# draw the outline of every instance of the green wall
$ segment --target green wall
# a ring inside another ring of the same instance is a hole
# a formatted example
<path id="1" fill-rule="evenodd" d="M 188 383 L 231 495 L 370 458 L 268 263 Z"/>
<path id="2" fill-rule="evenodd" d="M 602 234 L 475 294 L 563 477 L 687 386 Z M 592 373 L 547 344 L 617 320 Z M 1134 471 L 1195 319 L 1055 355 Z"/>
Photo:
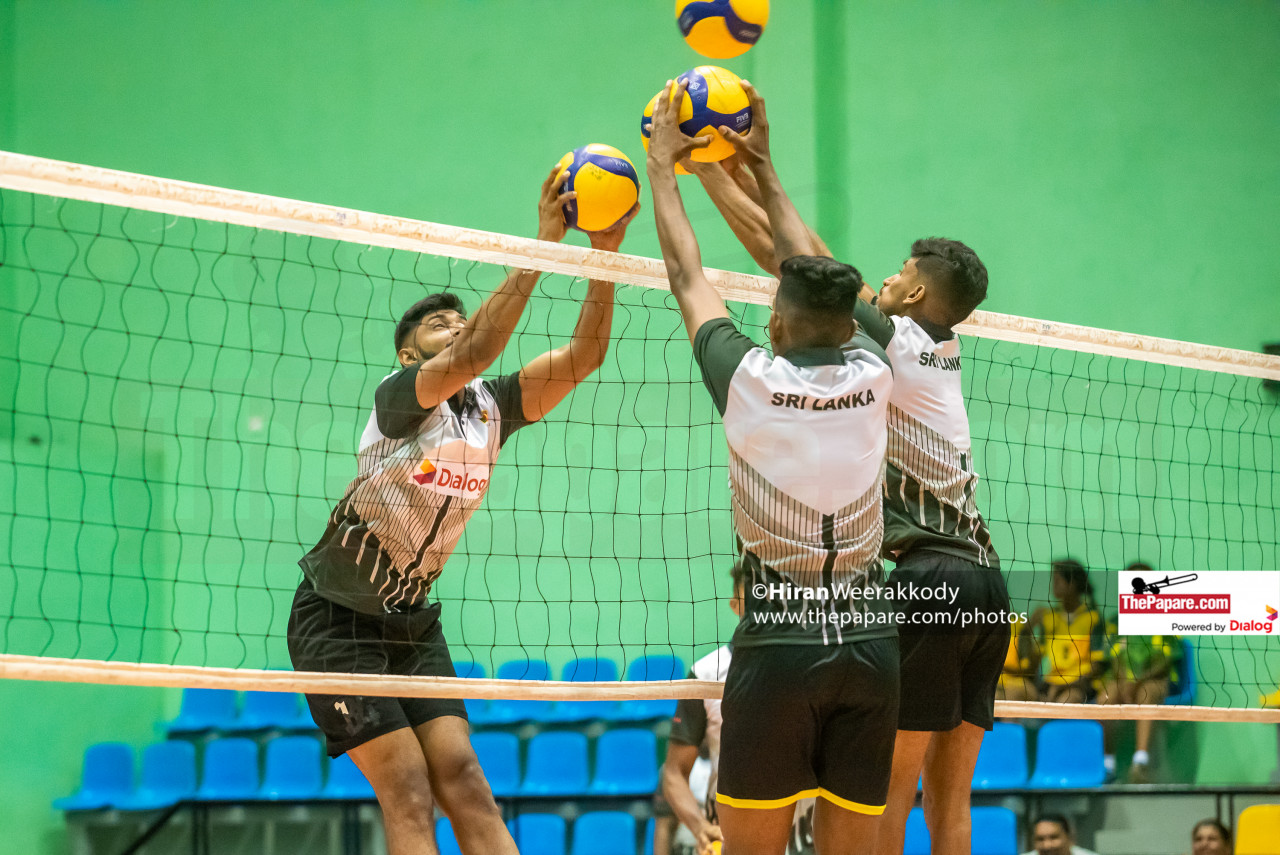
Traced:
<path id="1" fill-rule="evenodd" d="M 913 237 L 939 233 L 971 242 L 993 273 L 989 310 L 1248 349 L 1280 338 L 1280 257 L 1266 251 L 1280 196 L 1280 81 L 1274 70 L 1280 8 L 1268 3 L 862 3 L 778 2 L 762 45 L 729 65 L 766 93 L 781 173 L 803 213 L 873 281 L 896 270 Z M 0 604 L 67 623 L 5 620 L 5 652 L 281 667 L 283 625 L 299 544 L 310 544 L 351 471 L 349 453 L 369 387 L 387 368 L 391 319 L 425 281 L 487 291 L 496 274 L 332 245 L 183 223 L 177 235 L 159 218 L 93 220 L 99 208 L 69 204 L 60 213 L 84 234 L 40 244 L 9 227 L 0 275 L 0 338 L 69 371 L 87 361 L 133 381 L 117 385 L 0 368 L 19 414 L 0 413 L 5 477 L 16 483 L 47 467 L 49 507 L 80 504 L 91 526 L 7 519 Z M 531 236 L 537 183 L 561 152 L 593 140 L 618 145 L 639 164 L 638 112 L 664 79 L 700 61 L 677 37 L 668 2 L 397 1 L 359 8 L 331 3 L 0 2 L 0 144 L 8 150 L 447 223 Z M 491 662 L 514 657 L 516 643 L 559 664 L 575 652 L 623 656 L 667 639 L 694 650 L 729 630 L 716 597 L 726 549 L 721 443 L 673 312 L 660 295 L 622 288 L 614 349 L 597 382 L 516 442 L 517 460 L 541 462 L 540 476 L 501 475 L 468 533 L 468 572 L 446 574 L 440 587 L 468 653 Z M 989 479 L 986 508 L 1027 603 L 1047 598 L 1043 562 L 1069 550 L 1107 571 L 1135 558 L 1276 569 L 1276 409 L 1255 389 L 1172 371 L 1135 378 L 1116 363 L 1037 357 L 1017 348 L 977 348 L 969 378 L 975 434 Z M 144 746 L 177 701 L 166 691 L 0 682 L 0 703 L 58 738 L 10 749 L 0 790 L 18 829 L 14 851 L 65 852 L 60 818 L 48 801 L 73 789 L 84 745 L 113 737 Z M 1275 728 L 1201 727 L 1197 776 L 1215 782 L 1266 780 Z M 511 368 L 567 334 L 582 286 L 551 280 L 502 365 Z M 1239 704 L 1280 671 L 1275 643 L 1206 659 L 1205 680 Z M 753 270 L 707 201 L 685 184 L 707 265 Z M 141 352 L 89 332 L 96 313 L 123 306 L 129 281 L 133 340 L 161 342 Z M 83 323 L 63 341 L 24 314 L 45 301 L 44 312 Z M 630 229 L 626 251 L 657 255 L 653 221 L 643 215 Z M 16 260 L 24 236 L 33 252 L 72 276 L 39 277 Z M 1169 412 L 1169 431 L 1107 432 L 1117 417 L 1157 421 Z M 26 222 L 22 194 L 3 193 L 4 223 Z M 18 574 L 55 567 L 36 599 Z M 1117 403 L 1108 395 L 1146 384 L 1161 394 Z M 573 633 L 541 601 L 568 600 Z M 1222 413 L 1186 414 L 1189 400 L 1217 400 Z M 57 424 L 31 426 L 41 406 L 63 417 Z M 337 327 L 327 307 L 359 301 Z M 1243 446 L 1262 478 L 1241 479 Z M 1126 469 L 1144 456 L 1161 462 L 1151 472 Z M 227 246 L 238 255 L 216 269 L 209 261 Z M 117 432 L 83 427 L 106 413 Z M 184 375 L 209 394 L 174 391 Z M 1154 495 L 1170 505 L 1156 512 L 1136 507 Z M 354 361 L 310 373 L 338 353 Z M 1241 521 L 1220 509 L 1251 504 Z"/>

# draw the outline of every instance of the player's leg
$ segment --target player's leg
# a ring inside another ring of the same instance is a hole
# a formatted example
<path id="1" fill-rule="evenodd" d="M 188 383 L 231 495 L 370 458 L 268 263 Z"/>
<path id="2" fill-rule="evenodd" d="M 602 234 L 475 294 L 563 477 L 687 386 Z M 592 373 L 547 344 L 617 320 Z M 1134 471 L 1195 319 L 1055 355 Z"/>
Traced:
<path id="1" fill-rule="evenodd" d="M 1135 750 L 1129 774 L 1129 783 L 1148 783 L 1150 779 L 1150 757 L 1149 752 L 1151 736 L 1154 722 L 1150 719 L 1138 719 L 1135 723 Z M 1168 679 L 1158 680 L 1143 680 L 1133 684 L 1133 703 L 1158 705 L 1163 703 L 1168 693 Z"/>
<path id="2" fill-rule="evenodd" d="M 716 811 L 724 842 L 723 855 L 783 855 L 789 839 L 796 801 L 817 794 L 817 778 L 813 764 L 818 729 L 812 714 L 812 669 L 825 656 L 824 649 L 801 645 L 766 645 L 735 648 L 725 683 L 717 783 Z"/>
<path id="3" fill-rule="evenodd" d="M 467 719 L 458 716 L 443 715 L 417 725 L 414 730 L 429 769 L 432 791 L 442 810 L 450 819 L 461 850 L 468 855 L 488 855 L 492 853 L 517 853 L 516 847 L 471 745 Z"/>
<path id="4" fill-rule="evenodd" d="M 982 727 L 963 721 L 959 726 L 949 731 L 933 734 L 924 762 L 923 775 L 923 803 L 926 822 L 930 832 L 932 855 L 969 855 L 971 842 L 970 793 L 977 756 L 985 733 Z"/>
<path id="5" fill-rule="evenodd" d="M 335 757 L 347 752 L 372 785 L 381 804 L 389 855 L 436 855 L 432 804 L 426 761 L 398 699 L 339 695 L 306 695 L 313 720 L 325 735 L 328 754 Z M 382 674 L 392 672 L 386 646 L 386 626 L 381 619 L 361 615 L 322 598 L 304 581 L 295 597 L 286 636 L 294 669 L 305 671 Z"/>
<path id="6" fill-rule="evenodd" d="M 515 855 L 517 850 L 471 744 L 465 706 L 460 699 L 413 698 L 400 701 L 426 760 L 433 794 L 442 811 L 449 817 L 460 847 L 466 855 Z M 426 676 L 456 676 L 446 641 L 439 623 L 439 608 L 438 603 L 413 614 L 403 627 L 403 643 L 394 644 L 391 651 L 393 663 L 403 673 Z"/>
<path id="7" fill-rule="evenodd" d="M 882 817 L 876 851 L 882 855 L 897 855 L 902 852 L 905 838 L 905 828 L 909 814 L 915 803 L 917 788 L 928 747 L 933 734 L 928 731 L 912 731 L 898 730 L 895 740 L 889 788 L 885 810 Z"/>
<path id="8" fill-rule="evenodd" d="M 434 834 L 434 812 L 426 761 L 412 730 L 406 727 L 373 739 L 348 751 L 349 756 L 373 786 L 382 812 L 388 855 L 438 855 Z"/>
<path id="9" fill-rule="evenodd" d="M 717 804 L 717 813 L 723 838 L 722 855 L 783 855 L 787 846 L 793 822 L 795 806 L 794 802 L 775 808 L 747 807 L 734 807 L 722 802 Z"/>
<path id="10" fill-rule="evenodd" d="M 890 637 L 864 640 L 840 645 L 836 667 L 827 670 L 831 692 L 825 705 L 817 709 L 822 716 L 821 739 L 815 756 L 819 785 L 819 795 L 814 814 L 814 843 L 818 855 L 869 855 L 877 851 L 877 838 L 884 826 L 883 815 L 887 811 L 895 754 L 895 738 L 900 718 L 898 698 L 899 668 L 898 638 Z M 907 807 L 914 803 L 914 783 L 912 779 Z"/>

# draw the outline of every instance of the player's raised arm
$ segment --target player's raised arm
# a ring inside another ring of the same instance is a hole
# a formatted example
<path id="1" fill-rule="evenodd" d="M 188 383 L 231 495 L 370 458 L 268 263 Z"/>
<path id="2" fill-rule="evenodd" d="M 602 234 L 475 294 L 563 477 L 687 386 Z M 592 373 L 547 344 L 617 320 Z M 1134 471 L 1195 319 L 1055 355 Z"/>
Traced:
<path id="1" fill-rule="evenodd" d="M 576 385 L 602 365 L 608 348 L 614 304 L 614 283 L 602 280 L 590 280 L 577 323 L 569 343 L 539 356 L 528 363 L 519 373 L 524 419 L 529 422 L 539 420 L 570 393 Z M 626 228 L 639 209 L 638 203 L 624 218 L 607 230 L 588 233 L 592 247 L 598 250 L 617 251 L 625 235 Z"/>
<path id="2" fill-rule="evenodd" d="M 761 199 L 769 221 L 774 243 L 774 253 L 778 263 L 796 255 L 815 255 L 815 249 L 810 232 L 782 187 L 771 158 L 769 143 L 769 130 L 764 100 L 749 82 L 744 80 L 742 84 L 752 106 L 752 127 L 746 135 L 741 135 L 726 127 L 720 127 L 721 134 L 734 145 L 744 165 L 750 169 L 758 183 Z"/>
<path id="3" fill-rule="evenodd" d="M 674 170 L 677 163 L 695 149 L 709 144 L 709 137 L 691 138 L 681 132 L 678 125 L 679 106 L 687 88 L 686 80 L 665 86 L 654 107 L 649 148 L 646 166 L 654 202 L 657 231 L 672 291 L 683 315 L 690 340 L 694 339 L 699 328 L 707 321 L 729 316 L 723 300 L 704 275 L 697 240 L 683 205 Z"/>
<path id="4" fill-rule="evenodd" d="M 484 302 L 474 315 L 455 331 L 451 344 L 426 359 L 417 371 L 415 389 L 418 405 L 428 410 L 451 396 L 489 367 L 502 351 L 520 318 L 539 276 L 538 271 L 514 269 Z M 565 236 L 562 206 L 573 194 L 559 195 L 559 189 L 566 177 L 556 177 L 560 170 L 557 164 L 543 182 L 539 204 L 538 239 L 557 242 Z"/>

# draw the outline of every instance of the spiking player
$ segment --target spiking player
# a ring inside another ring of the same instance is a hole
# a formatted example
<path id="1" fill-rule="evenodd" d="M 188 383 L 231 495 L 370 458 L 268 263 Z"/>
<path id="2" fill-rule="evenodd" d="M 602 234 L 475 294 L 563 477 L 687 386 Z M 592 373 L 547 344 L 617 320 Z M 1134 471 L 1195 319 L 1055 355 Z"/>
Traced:
<path id="1" fill-rule="evenodd" d="M 539 278 L 535 271 L 514 269 L 469 320 L 460 300 L 452 293 L 431 294 L 408 308 L 396 328 L 394 342 L 401 369 L 381 381 L 374 395 L 374 409 L 360 442 L 358 473 L 334 511 L 319 543 L 301 561 L 304 577 L 295 596 L 287 633 L 291 657 L 296 670 L 353 673 L 456 676 L 439 620 L 440 604 L 425 601 L 483 496 L 501 448 L 516 430 L 540 419 L 603 362 L 609 341 L 614 284 L 591 280 L 571 341 L 530 361 L 520 372 L 490 380 L 476 379 L 501 354 Z M 517 852 L 470 743 L 465 708 L 461 700 L 307 695 L 313 718 L 325 733 L 330 756 L 348 753 L 375 789 L 383 814 L 390 855 L 435 855 L 433 797 L 451 819 L 460 847 L 469 855 Z M 558 242 L 565 234 L 562 206 L 573 194 L 559 195 L 558 165 L 542 184 L 537 238 Z M 592 247 L 616 252 L 635 209 L 611 230 L 591 234 Z"/>
<path id="2" fill-rule="evenodd" d="M 762 103 L 756 102 L 746 152 L 758 163 L 762 195 L 778 245 L 782 275 L 768 329 L 773 355 L 735 329 L 723 300 L 702 272 L 699 248 L 683 206 L 674 173 L 675 163 L 707 139 L 693 140 L 680 133 L 677 118 L 686 83 L 665 87 L 654 109 L 647 166 L 654 200 L 658 233 L 669 278 L 706 385 L 723 420 L 728 447 L 734 523 L 744 547 L 746 613 L 734 635 L 734 652 L 725 683 L 716 804 L 726 855 L 781 855 L 787 846 L 796 801 L 815 796 L 813 838 L 818 854 L 871 852 L 888 787 L 897 714 L 898 655 L 890 611 L 882 598 L 848 593 L 878 590 L 883 572 L 880 554 L 886 403 L 894 382 L 884 352 L 870 339 L 844 351 L 839 347 L 854 335 L 853 309 L 862 283 L 856 269 L 828 258 L 812 257 L 808 234 L 769 167 L 767 124 Z"/>
<path id="3" fill-rule="evenodd" d="M 853 314 L 863 330 L 886 350 L 894 370 L 886 461 L 884 555 L 898 564 L 890 580 L 935 588 L 945 582 L 960 592 L 949 616 L 919 623 L 922 612 L 939 610 L 936 602 L 897 601 L 901 673 L 901 694 L 890 791 L 877 851 L 883 855 L 901 852 L 906 820 L 922 770 L 925 812 L 935 855 L 970 852 L 969 792 L 974 766 L 984 732 L 994 725 L 994 695 L 1008 642 L 1008 623 L 983 624 L 960 631 L 960 613 L 1008 614 L 1009 599 L 988 529 L 974 501 L 977 482 L 960 374 L 960 342 L 954 330 L 987 296 L 987 269 L 969 247 L 955 240 L 928 238 L 915 242 L 900 272 L 885 279 L 878 298 L 866 287 Z M 699 177 L 733 230 L 761 266 L 777 275 L 789 249 L 777 237 L 776 225 L 761 207 L 762 169 L 776 181 L 771 164 L 763 163 L 746 138 L 727 132 L 753 176 L 734 163 L 727 170 L 716 164 L 684 163 Z M 826 253 L 822 243 L 809 231 L 815 253 Z M 755 106 L 760 98 L 749 84 L 743 84 Z"/>

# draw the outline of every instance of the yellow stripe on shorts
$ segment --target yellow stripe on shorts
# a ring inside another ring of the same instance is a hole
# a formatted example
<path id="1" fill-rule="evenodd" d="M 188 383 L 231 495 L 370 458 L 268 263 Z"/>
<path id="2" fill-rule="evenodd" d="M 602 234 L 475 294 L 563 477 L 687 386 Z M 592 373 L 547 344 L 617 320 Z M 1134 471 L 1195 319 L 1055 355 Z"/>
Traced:
<path id="1" fill-rule="evenodd" d="M 819 795 L 820 790 L 816 788 L 802 791 L 792 796 L 771 800 L 741 799 L 727 796 L 722 793 L 717 793 L 716 798 L 717 803 L 724 804 L 736 808 L 759 809 L 773 809 L 793 804 L 804 798 L 815 797 Z"/>

